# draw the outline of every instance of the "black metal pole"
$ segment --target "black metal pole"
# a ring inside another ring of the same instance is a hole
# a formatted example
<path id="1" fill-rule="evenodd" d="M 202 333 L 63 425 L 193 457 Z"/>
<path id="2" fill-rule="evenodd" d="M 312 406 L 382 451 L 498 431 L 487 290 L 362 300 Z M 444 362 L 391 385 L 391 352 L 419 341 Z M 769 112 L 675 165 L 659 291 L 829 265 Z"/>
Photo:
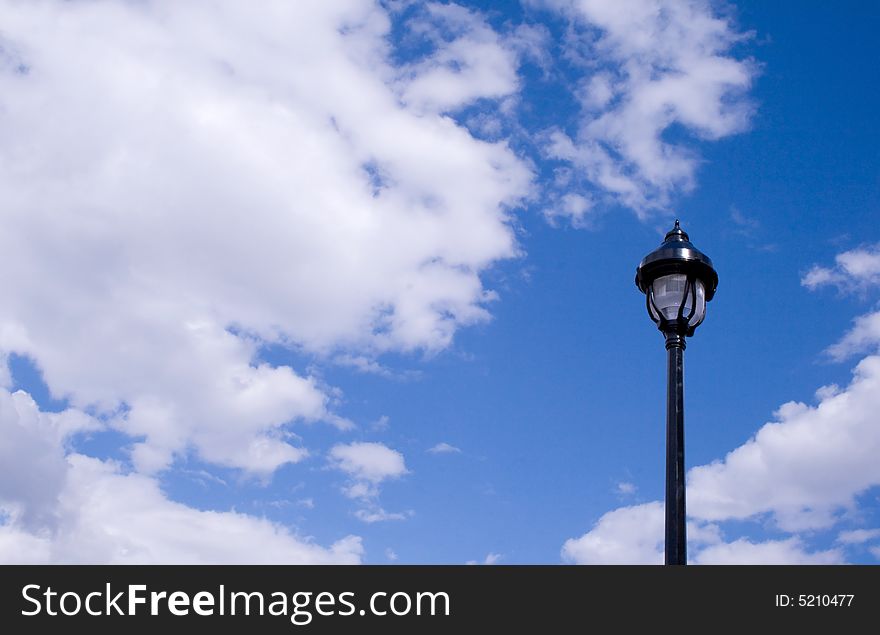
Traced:
<path id="1" fill-rule="evenodd" d="M 685 491 L 684 436 L 683 371 L 683 357 L 685 346 L 685 337 L 676 333 L 666 333 L 666 345 L 668 356 L 666 476 L 665 565 L 685 565 L 687 561 L 686 552 L 686 514 Z"/>

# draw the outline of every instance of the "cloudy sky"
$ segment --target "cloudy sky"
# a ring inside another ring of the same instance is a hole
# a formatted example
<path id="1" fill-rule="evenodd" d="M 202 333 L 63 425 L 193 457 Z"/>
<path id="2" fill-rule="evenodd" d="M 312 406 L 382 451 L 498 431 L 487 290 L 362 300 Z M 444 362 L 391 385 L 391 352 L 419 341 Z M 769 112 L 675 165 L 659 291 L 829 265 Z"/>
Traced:
<path id="1" fill-rule="evenodd" d="M 696 563 L 876 563 L 880 558 L 880 147 L 878 45 L 879 11 L 874 5 L 656 0 L 535 0 L 449 3 L 400 0 L 274 0 L 255 4 L 228 0 L 0 0 L 0 561 L 35 563 L 654 563 L 662 561 L 665 351 L 633 283 L 634 267 L 677 218 L 719 269 L 720 288 L 685 356 L 690 559 Z"/>

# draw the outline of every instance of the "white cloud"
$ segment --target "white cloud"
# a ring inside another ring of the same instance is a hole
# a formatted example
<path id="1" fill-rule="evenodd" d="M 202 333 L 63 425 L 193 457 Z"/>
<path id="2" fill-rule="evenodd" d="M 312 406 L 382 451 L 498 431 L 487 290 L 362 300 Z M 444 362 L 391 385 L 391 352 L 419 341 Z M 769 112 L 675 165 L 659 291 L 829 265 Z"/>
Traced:
<path id="1" fill-rule="evenodd" d="M 811 289 L 817 288 L 821 286 L 843 282 L 844 277 L 830 269 L 815 265 L 801 278 L 801 284 Z"/>
<path id="2" fill-rule="evenodd" d="M 674 190 L 691 188 L 699 159 L 691 148 L 664 139 L 664 135 L 672 126 L 679 126 L 702 139 L 717 139 L 743 130 L 747 126 L 752 107 L 743 97 L 755 74 L 755 65 L 732 56 L 732 46 L 746 38 L 729 19 L 715 15 L 710 1 L 634 0 L 607 2 L 601 0 L 533 0 L 534 4 L 552 7 L 563 12 L 573 22 L 567 55 L 593 73 L 578 91 L 583 109 L 580 127 L 574 138 L 557 129 L 548 136 L 547 151 L 551 157 L 572 162 L 589 182 L 644 215 L 653 207 L 663 207 Z"/>
<path id="3" fill-rule="evenodd" d="M 574 228 L 585 228 L 589 227 L 592 218 L 591 214 L 594 210 L 595 206 L 595 202 L 586 196 L 569 192 L 561 196 L 555 206 L 549 207 L 543 211 L 546 218 L 551 225 L 555 225 L 558 219 L 562 218 L 568 220 Z"/>
<path id="4" fill-rule="evenodd" d="M 484 560 L 484 565 L 491 565 L 496 564 L 503 558 L 502 554 L 493 553 L 489 553 Z"/>
<path id="5" fill-rule="evenodd" d="M 434 454 L 440 454 L 461 453 L 461 449 L 448 443 L 444 442 L 440 442 L 427 450 L 427 452 Z"/>
<path id="6" fill-rule="evenodd" d="M 660 501 L 620 508 L 604 514 L 591 530 L 579 538 L 567 540 L 563 547 L 562 556 L 565 561 L 577 564 L 659 564 L 663 563 L 664 507 Z M 744 539 L 725 542 L 717 525 L 688 522 L 689 563 L 698 564 L 829 564 L 843 562 L 843 553 L 837 549 L 809 552 L 798 537 L 754 543 Z"/>
<path id="7" fill-rule="evenodd" d="M 326 386 L 292 368 L 258 363 L 261 343 L 289 345 L 310 354 L 374 354 L 386 350 L 443 349 L 458 327 L 488 319 L 486 305 L 494 296 L 481 282 L 480 273 L 495 262 L 518 254 L 507 211 L 531 191 L 531 170 L 504 144 L 479 141 L 450 119 L 428 111 L 437 107 L 436 73 L 443 71 L 445 110 L 516 89 L 510 53 L 473 14 L 442 5 L 431 12 L 454 26 L 458 35 L 422 67 L 402 69 L 392 63 L 386 10 L 371 0 L 328 2 L 268 2 L 259 12 L 231 0 L 204 4 L 159 0 L 149 3 L 2 3 L 3 55 L 21 60 L 0 70 L 1 195 L 2 199 L 0 350 L 31 355 L 53 393 L 111 417 L 111 425 L 138 440 L 132 453 L 136 468 L 146 473 L 167 468 L 175 457 L 194 450 L 205 461 L 266 475 L 282 464 L 302 460 L 307 451 L 291 443 L 286 429 L 292 421 L 325 420 L 345 426 L 332 412 Z"/>
<path id="8" fill-rule="evenodd" d="M 803 276 L 801 283 L 811 290 L 824 286 L 832 285 L 845 292 L 862 291 L 869 287 L 880 285 L 880 244 L 851 250 L 836 255 L 835 266 L 830 268 L 815 265 Z"/>
<path id="9" fill-rule="evenodd" d="M 869 550 L 872 555 L 879 560 L 880 560 L 880 546 L 874 546 L 876 547 L 871 547 Z"/>
<path id="10" fill-rule="evenodd" d="M 479 562 L 475 560 L 471 560 L 466 562 L 467 565 L 493 565 L 498 564 L 503 557 L 503 555 L 501 554 L 489 552 L 482 562 Z"/>
<path id="11" fill-rule="evenodd" d="M 857 529 L 855 530 L 841 531 L 837 538 L 838 542 L 845 544 L 861 544 L 875 539 L 880 538 L 880 529 Z"/>
<path id="12" fill-rule="evenodd" d="M 408 473 L 403 454 L 380 443 L 372 442 L 356 442 L 349 444 L 338 444 L 331 449 L 329 456 L 331 466 L 349 475 L 351 480 L 342 490 L 347 497 L 357 500 L 362 507 L 354 512 L 355 517 L 364 522 L 371 523 L 394 520 L 403 520 L 411 516 L 414 512 L 388 512 L 379 505 L 377 500 L 380 492 L 380 484 L 386 480 L 398 478 Z"/>
<path id="13" fill-rule="evenodd" d="M 404 457 L 401 453 L 377 442 L 354 442 L 350 444 L 340 444 L 333 447 L 329 454 L 333 466 L 357 480 L 377 484 L 387 479 L 399 477 L 407 473 Z"/>
<path id="14" fill-rule="evenodd" d="M 715 528 L 717 540 L 707 540 L 708 546 L 697 552 L 696 561 L 704 563 L 827 563 L 844 561 L 844 547 L 870 542 L 880 536 L 880 529 L 858 529 L 839 532 L 835 549 L 809 552 L 804 543 L 810 532 L 832 528 L 842 519 L 857 511 L 857 499 L 872 487 L 880 486 L 880 429 L 876 424 L 876 414 L 880 408 L 880 354 L 875 353 L 880 340 L 880 311 L 857 317 L 852 329 L 827 351 L 838 361 L 856 353 L 873 352 L 856 364 L 851 382 L 844 388 L 832 383 L 816 390 L 816 405 L 794 402 L 784 403 L 775 413 L 774 420 L 762 426 L 752 438 L 726 455 L 724 459 L 690 469 L 687 476 L 689 517 L 702 523 L 702 529 Z M 590 562 L 604 556 L 616 557 L 630 544 L 633 552 L 650 559 L 643 547 L 658 536 L 648 522 L 642 530 L 637 529 L 647 507 L 626 507 L 607 513 L 588 534 L 567 542 L 563 554 L 576 561 Z M 801 282 L 810 289 L 833 283 L 843 290 L 863 289 L 880 281 L 880 253 L 876 248 L 847 251 L 837 257 L 835 269 L 815 267 Z M 723 542 L 717 523 L 730 520 L 765 522 L 770 519 L 778 529 L 792 535 L 782 539 L 754 542 L 744 538 L 728 543 Z M 620 542 L 608 539 L 610 525 Z"/>
<path id="15" fill-rule="evenodd" d="M 80 412 L 69 410 L 58 414 L 41 412 L 29 394 L 19 391 L 12 393 L 0 388 L 0 502 L 18 525 L 34 530 L 46 527 L 55 527 L 59 521 L 57 509 L 58 498 L 67 481 L 68 467 L 65 457 L 65 443 L 68 436 L 79 431 L 93 430 L 98 427 L 97 422 Z"/>
<path id="16" fill-rule="evenodd" d="M 27 532 L 9 525 L 0 525 L 0 561 L 5 565 L 22 565 L 45 564 L 50 563 L 50 555 L 51 547 L 47 538 Z"/>
<path id="17" fill-rule="evenodd" d="M 392 549 L 390 548 L 386 548 L 385 552 L 385 556 L 388 560 L 393 562 L 398 560 L 398 556 L 396 552 Z"/>
<path id="18" fill-rule="evenodd" d="M 0 234 L 0 359 L 14 352 L 33 358 L 52 394 L 72 404 L 65 416 L 33 414 L 56 437 L 15 432 L 3 447 L 12 467 L 24 455 L 39 461 L 45 481 L 24 486 L 10 478 L 0 491 L 11 518 L 0 534 L 6 554 L 44 554 L 35 560 L 63 560 L 78 552 L 97 561 L 244 561 L 247 540 L 277 549 L 275 561 L 350 561 L 359 559 L 360 543 L 352 537 L 327 550 L 266 521 L 227 512 L 202 512 L 166 499 L 151 476 L 186 455 L 267 478 L 278 466 L 303 460 L 309 452 L 289 429 L 296 422 L 324 421 L 343 429 L 353 425 L 333 411 L 336 390 L 304 370 L 259 361 L 264 344 L 280 345 L 321 360 L 338 360 L 366 372 L 385 372 L 373 358 L 384 352 L 436 351 L 448 346 L 458 328 L 487 320 L 494 291 L 485 287 L 480 274 L 500 260 L 520 256 L 509 215 L 534 192 L 532 167 L 505 143 L 480 140 L 446 114 L 492 100 L 506 116 L 518 99 L 517 55 L 546 63 L 544 30 L 520 28 L 501 38 L 476 13 L 454 5 L 432 4 L 411 31 L 431 41 L 431 51 L 420 62 L 398 65 L 388 38 L 391 26 L 385 6 L 371 0 L 267 2 L 257 12 L 234 0 L 207 3 L 63 2 L 0 3 L 0 190 L 3 230 Z M 585 2 L 576 15 L 604 33 L 590 54 L 611 64 L 585 91 L 583 129 L 576 139 L 558 138 L 552 152 L 577 164 L 594 184 L 640 210 L 691 179 L 695 160 L 659 138 L 675 122 L 711 139 L 741 128 L 747 109 L 731 95 L 748 84 L 750 67 L 725 55 L 736 36 L 727 22 L 711 18 L 704 4 L 663 6 L 663 21 L 607 13 L 608 7 Z M 406 472 L 402 458 L 376 451 L 373 464 L 351 446 L 333 461 L 352 478 L 346 492 L 361 502 L 361 519 L 391 518 L 375 501 L 380 483 Z M 64 430 L 104 425 L 130 437 L 134 471 L 70 452 Z M 590 218 L 592 197 L 563 199 L 561 209 L 576 223 Z M 483 126 L 496 138 L 504 129 L 489 115 Z M 633 48 L 645 26 L 652 35 L 643 49 Z M 89 498 L 90 489 L 105 491 L 107 503 Z"/>
<path id="19" fill-rule="evenodd" d="M 857 365 L 852 382 L 842 391 L 828 394 L 815 406 L 792 402 L 783 405 L 776 413 L 776 421 L 764 425 L 751 440 L 728 454 L 724 460 L 691 469 L 688 475 L 688 511 L 695 517 L 707 520 L 744 519 L 767 513 L 771 514 L 780 528 L 790 531 L 824 528 L 835 524 L 837 512 L 854 507 L 856 496 L 869 487 L 880 484 L 880 464 L 876 461 L 880 448 L 880 430 L 876 425 L 876 413 L 880 407 L 880 356 L 868 356 Z"/>
<path id="20" fill-rule="evenodd" d="M 42 413 L 26 393 L 0 390 L 0 510 L 5 518 L 0 527 L 0 563 L 176 564 L 267 563 L 359 563 L 363 552 L 360 537 L 347 536 L 326 549 L 274 522 L 234 512 L 202 511 L 171 501 L 162 492 L 157 479 L 137 473 L 125 473 L 118 464 L 64 451 L 70 436 L 92 429 L 95 421 L 72 409 L 59 414 Z"/>
<path id="21" fill-rule="evenodd" d="M 113 465 L 79 455 L 72 455 L 67 458 L 70 464 L 69 485 L 62 493 L 60 506 L 63 522 L 47 547 L 50 561 L 147 564 L 167 563 L 172 564 L 276 564 L 360 563 L 362 552 L 360 537 L 348 536 L 327 549 L 292 534 L 287 528 L 267 520 L 233 512 L 201 511 L 167 500 L 155 479 L 134 473 L 124 475 Z"/>
<path id="22" fill-rule="evenodd" d="M 827 352 L 834 360 L 841 361 L 853 355 L 877 349 L 880 344 L 880 311 L 856 317 L 853 327 L 838 342 L 828 348 Z"/>
<path id="23" fill-rule="evenodd" d="M 622 508 L 605 513 L 590 531 L 579 538 L 567 540 L 562 549 L 562 557 L 567 562 L 581 564 L 661 564 L 663 560 L 664 513 L 662 503 L 652 502 L 646 504 Z"/>
<path id="24" fill-rule="evenodd" d="M 863 280 L 867 282 L 880 283 L 880 245 L 876 245 L 870 248 L 852 250 L 841 254 L 836 257 L 837 262 L 840 268 L 848 275 L 856 279 Z"/>
<path id="25" fill-rule="evenodd" d="M 409 27 L 424 39 L 433 43 L 436 48 L 426 59 L 411 65 L 404 71 L 405 85 L 402 91 L 403 101 L 418 111 L 438 113 L 453 110 L 482 98 L 500 98 L 515 92 L 519 86 L 517 71 L 518 62 L 516 50 L 506 44 L 479 14 L 456 4 L 428 3 L 426 7 L 426 19 L 410 22 Z M 521 30 L 515 41 L 527 51 L 536 51 L 540 41 L 536 33 Z"/>
<path id="26" fill-rule="evenodd" d="M 693 551 L 696 563 L 826 563 L 843 561 L 841 549 L 808 552 L 800 535 L 754 543 L 744 538 L 725 544 L 716 523 L 731 520 L 764 520 L 769 514 L 778 529 L 793 534 L 832 527 L 844 512 L 855 510 L 857 496 L 880 483 L 880 464 L 875 460 L 880 452 L 880 431 L 875 424 L 880 402 L 880 356 L 867 356 L 856 366 L 852 382 L 845 389 L 826 387 L 817 391 L 818 405 L 789 402 L 776 411 L 776 421 L 764 425 L 751 440 L 727 454 L 724 460 L 692 468 L 688 473 L 689 541 L 707 545 Z M 660 501 L 618 509 L 605 513 L 591 530 L 579 538 L 567 540 L 563 548 L 563 559 L 580 563 L 656 563 L 662 554 L 663 510 Z M 873 532 L 859 530 L 840 534 L 839 541 L 845 545 L 872 538 Z"/>
<path id="27" fill-rule="evenodd" d="M 730 543 L 723 543 L 709 546 L 698 553 L 695 562 L 699 564 L 734 565 L 750 564 L 755 565 L 791 565 L 814 564 L 839 564 L 843 562 L 843 553 L 836 549 L 807 553 L 800 538 L 794 537 L 783 540 L 771 540 L 757 543 L 753 543 L 745 539 L 740 539 Z"/>

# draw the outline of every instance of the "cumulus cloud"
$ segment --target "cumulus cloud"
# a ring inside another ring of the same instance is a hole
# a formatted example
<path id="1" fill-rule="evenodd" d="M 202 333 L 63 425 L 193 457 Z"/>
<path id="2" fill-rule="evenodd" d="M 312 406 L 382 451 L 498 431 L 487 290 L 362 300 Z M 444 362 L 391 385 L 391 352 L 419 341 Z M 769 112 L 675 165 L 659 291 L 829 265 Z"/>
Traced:
<path id="1" fill-rule="evenodd" d="M 521 255 L 511 223 L 513 210 L 536 195 L 533 165 L 509 147 L 500 117 L 510 117 L 521 87 L 517 61 L 527 57 L 547 69 L 546 29 L 523 24 L 500 36 L 478 12 L 452 4 L 429 4 L 405 27 L 425 54 L 405 61 L 395 53 L 389 9 L 375 0 L 265 2 L 258 11 L 233 0 L 206 2 L 0 2 L 0 190 L 3 231 L 0 235 L 0 360 L 14 353 L 33 359 L 52 395 L 71 406 L 64 415 L 32 414 L 54 437 L 13 428 L 3 451 L 13 466 L 21 455 L 39 460 L 45 481 L 21 490 L 10 478 L 0 491 L 10 519 L 0 536 L 8 551 L 56 561 L 65 547 L 108 561 L 167 561 L 197 548 L 187 529 L 222 536 L 222 523 L 277 547 L 282 559 L 310 561 L 357 560 L 360 547 L 355 538 L 331 548 L 318 547 L 271 523 L 242 515 L 199 511 L 165 499 L 153 477 L 186 456 L 267 479 L 281 466 L 310 456 L 293 424 L 323 421 L 344 430 L 354 425 L 334 411 L 335 389 L 305 367 L 266 363 L 261 355 L 267 345 L 370 373 L 391 376 L 375 358 L 386 352 L 441 351 L 461 327 L 486 321 L 496 295 L 481 278 L 494 263 Z M 602 33 L 589 53 L 608 64 L 584 86 L 582 131 L 573 138 L 551 134 L 550 155 L 572 162 L 591 184 L 640 210 L 690 181 L 696 160 L 659 137 L 676 122 L 709 139 L 741 128 L 748 110 L 734 93 L 748 85 L 750 66 L 727 55 L 738 34 L 699 2 L 683 8 L 662 2 L 662 19 L 613 15 L 599 5 L 552 2 L 584 28 Z M 330 458 L 351 479 L 345 491 L 363 505 L 356 513 L 367 522 L 410 514 L 384 511 L 376 501 L 380 483 L 406 472 L 401 454 L 398 472 L 372 472 L 367 455 L 395 457 L 351 444 Z M 67 430 L 109 428 L 130 440 L 130 466 L 76 455 L 66 444 Z M 599 201 L 586 192 L 559 200 L 560 215 L 586 225 Z M 229 552 L 205 538 L 204 560 L 240 561 L 244 547 L 230 537 Z M 492 104 L 472 129 L 454 116 L 477 104 Z M 86 494 L 100 487 L 121 506 L 118 514 Z M 148 523 L 149 504 L 180 536 Z M 100 553 L 86 544 L 90 532 L 109 547 Z M 144 508 L 125 507 L 126 497 L 140 495 Z M 74 512 L 68 500 L 101 509 Z M 0 364 L 0 381 L 10 386 L 9 370 Z M 131 531 L 130 545 L 115 538 Z"/>
<path id="2" fill-rule="evenodd" d="M 861 544 L 875 539 L 880 538 L 880 529 L 855 529 L 841 532 L 837 537 L 838 542 L 845 544 Z"/>
<path id="3" fill-rule="evenodd" d="M 573 137 L 559 129 L 549 132 L 546 145 L 548 156 L 573 163 L 589 183 L 643 215 L 666 204 L 672 191 L 691 189 L 699 159 L 693 149 L 665 138 L 666 133 L 676 125 L 700 139 L 717 139 L 743 130 L 747 126 L 752 108 L 744 96 L 757 70 L 751 61 L 736 58 L 731 49 L 749 35 L 740 33 L 730 19 L 716 15 L 710 1 L 642 0 L 607 2 L 600 0 L 533 0 L 534 4 L 560 10 L 572 21 L 566 56 L 588 72 L 578 92 L 582 109 L 580 125 Z M 582 220 L 588 206 L 570 201 L 554 210 L 554 215 L 570 214 L 575 221 Z"/>
<path id="4" fill-rule="evenodd" d="M 61 413 L 42 413 L 31 397 L 23 391 L 12 393 L 5 389 L 0 389 L 0 503 L 15 522 L 25 528 L 36 531 L 45 527 L 55 527 L 59 521 L 57 507 L 59 497 L 66 484 L 68 473 L 68 466 L 65 456 L 65 443 L 69 436 L 78 432 L 100 428 L 100 423 L 80 412 L 71 409 Z"/>
<path id="5" fill-rule="evenodd" d="M 581 537 L 565 541 L 561 555 L 565 561 L 576 564 L 659 564 L 663 563 L 664 519 L 663 503 L 654 501 L 646 504 L 619 508 L 603 515 L 593 528 Z M 798 537 L 758 542 L 741 539 L 726 543 L 718 526 L 711 523 L 688 522 L 688 539 L 690 550 L 689 562 L 696 564 L 833 564 L 843 562 L 842 550 L 808 551 Z"/>
<path id="6" fill-rule="evenodd" d="M 812 290 L 825 286 L 834 286 L 843 292 L 863 291 L 870 287 L 880 285 L 880 244 L 851 250 L 836 255 L 834 267 L 824 267 L 816 264 L 803 276 L 801 281 L 802 285 Z"/>
<path id="7" fill-rule="evenodd" d="M 872 486 L 880 483 L 880 466 L 876 460 L 880 447 L 880 431 L 876 425 L 876 413 L 880 407 L 880 356 L 868 356 L 856 365 L 853 380 L 844 390 L 830 392 L 815 406 L 793 402 L 785 403 L 777 412 L 775 421 L 765 424 L 752 439 L 728 454 L 724 460 L 691 469 L 688 474 L 689 514 L 707 520 L 743 519 L 766 513 L 771 514 L 778 527 L 787 531 L 824 528 L 835 524 L 838 512 L 854 508 L 856 496 Z"/>
<path id="8" fill-rule="evenodd" d="M 136 473 L 122 474 L 115 465 L 80 455 L 70 455 L 69 486 L 62 493 L 59 507 L 63 522 L 51 538 L 40 538 L 45 543 L 46 561 L 122 564 L 358 564 L 363 552 L 360 537 L 348 536 L 326 548 L 295 535 L 288 528 L 264 519 L 233 512 L 202 511 L 171 501 L 162 493 L 156 480 Z"/>
<path id="9" fill-rule="evenodd" d="M 338 444 L 331 449 L 329 456 L 331 466 L 345 473 L 350 477 L 350 481 L 342 490 L 347 497 L 357 500 L 362 507 L 354 512 L 356 518 L 367 523 L 405 519 L 411 516 L 414 512 L 387 512 L 378 503 L 381 482 L 398 478 L 408 473 L 403 454 L 378 442 L 355 442 L 348 444 Z"/>
<path id="10" fill-rule="evenodd" d="M 877 349 L 880 344 L 880 311 L 861 316 L 855 319 L 853 326 L 839 341 L 827 349 L 827 353 L 836 361 L 841 361 L 853 355 Z"/>
<path id="11" fill-rule="evenodd" d="M 42 413 L 26 393 L 0 390 L 0 509 L 5 517 L 0 529 L 0 563 L 158 564 L 359 563 L 363 552 L 360 537 L 348 536 L 326 548 L 275 523 L 235 512 L 201 511 L 167 499 L 155 478 L 134 472 L 126 473 L 119 464 L 65 451 L 70 436 L 94 429 L 96 421 L 73 409 L 60 413 Z"/>
<path id="12" fill-rule="evenodd" d="M 111 424 L 138 439 L 134 463 L 145 472 L 166 468 L 177 454 L 193 449 L 208 462 L 264 473 L 304 457 L 304 450 L 289 444 L 284 428 L 293 420 L 331 420 L 327 394 L 314 379 L 285 366 L 273 367 L 256 361 L 260 346 L 268 341 L 319 353 L 341 348 L 373 351 L 443 348 L 459 326 L 485 320 L 491 295 L 478 276 L 491 263 L 517 254 L 507 210 L 529 192 L 531 172 L 504 143 L 480 142 L 449 118 L 425 111 L 431 75 L 442 65 L 449 75 L 445 84 L 478 85 L 483 62 L 463 60 L 461 68 L 480 70 L 477 78 L 448 70 L 461 55 L 510 57 L 473 14 L 442 6 L 431 10 L 454 24 L 458 35 L 431 64 L 401 71 L 390 60 L 388 14 L 373 1 L 269 3 L 258 12 L 230 0 L 210 4 L 62 2 L 2 3 L 3 52 L 22 61 L 0 72 L 2 235 L 4 301 L 0 310 L 0 348 L 32 356 L 52 391 L 77 405 L 115 414 Z M 469 90 L 447 93 L 447 109 L 488 95 Z"/>
<path id="13" fill-rule="evenodd" d="M 876 425 L 876 413 L 880 407 L 880 356 L 868 356 L 856 366 L 852 381 L 846 388 L 826 387 L 816 392 L 819 402 L 814 406 L 789 401 L 778 409 L 775 420 L 764 425 L 752 439 L 726 455 L 725 459 L 690 469 L 688 475 L 689 540 L 707 545 L 695 550 L 696 563 L 830 563 L 844 560 L 842 550 L 808 551 L 798 533 L 834 527 L 844 513 L 856 510 L 856 497 L 880 483 L 880 469 L 875 458 L 880 452 L 880 432 Z M 619 508 L 605 514 L 588 533 L 564 543 L 563 559 L 581 563 L 656 563 L 662 552 L 663 528 L 662 502 L 653 502 L 642 505 Z M 762 520 L 769 516 L 777 529 L 794 535 L 787 538 L 754 543 L 746 539 L 724 542 L 718 523 L 730 520 Z M 869 540 L 875 535 L 866 529 L 840 533 L 839 542 L 846 544 Z"/>
<path id="14" fill-rule="evenodd" d="M 431 42 L 435 50 L 424 59 L 409 65 L 403 70 L 405 85 L 402 91 L 403 102 L 419 111 L 436 113 L 453 110 L 483 98 L 500 98 L 515 92 L 519 86 L 517 48 L 534 51 L 540 46 L 533 31 L 520 31 L 519 36 L 509 44 L 487 24 L 481 15 L 456 4 L 428 3 L 425 18 L 409 21 L 408 28 L 420 36 L 419 42 Z"/>
<path id="15" fill-rule="evenodd" d="M 566 540 L 562 549 L 562 557 L 567 562 L 581 564 L 662 564 L 663 560 L 662 544 L 664 532 L 664 515 L 662 502 L 652 502 L 646 504 L 621 508 L 604 514 L 590 531 L 578 538 Z"/>
<path id="16" fill-rule="evenodd" d="M 755 543 L 742 539 L 729 543 L 723 543 L 709 546 L 698 553 L 694 563 L 701 564 L 732 565 L 742 564 L 767 565 L 839 564 L 843 563 L 843 554 L 838 548 L 824 551 L 808 552 L 799 538 L 793 537 L 783 540 L 771 540 Z"/>
<path id="17" fill-rule="evenodd" d="M 0 538 L 6 553 L 33 554 L 31 560 L 62 559 L 63 544 L 74 553 L 85 539 L 108 547 L 87 557 L 103 561 L 241 561 L 260 557 L 246 542 L 273 546 L 273 561 L 356 561 L 360 547 L 355 538 L 328 549 L 311 545 L 273 524 L 237 514 L 198 511 L 165 499 L 151 474 L 173 467 L 176 458 L 194 453 L 199 460 L 268 478 L 282 464 L 299 462 L 310 454 L 289 428 L 295 422 L 325 421 L 344 429 L 353 425 L 333 411 L 334 389 L 302 369 L 260 361 L 262 347 L 277 344 L 317 358 L 346 360 L 364 372 L 383 372 L 372 360 L 383 351 L 439 350 L 448 345 L 458 327 L 486 320 L 493 295 L 479 276 L 496 261 L 518 255 L 509 211 L 532 191 L 532 170 L 503 142 L 483 142 L 442 112 L 507 95 L 517 88 L 514 48 L 497 38 L 476 13 L 448 5 L 431 6 L 423 27 L 434 43 L 433 54 L 418 63 L 402 64 L 392 54 L 389 13 L 374 0 L 267 2 L 257 11 L 231 0 L 206 3 L 63 2 L 0 3 L 0 194 L 2 198 L 0 356 L 27 355 L 40 370 L 51 394 L 72 406 L 66 415 L 33 414 L 39 426 L 56 431 L 66 425 L 112 428 L 130 437 L 133 469 L 80 456 L 55 439 L 11 424 L 1 448 L 9 470 L 0 490 L 9 519 Z M 351 483 L 368 497 L 382 479 L 365 464 Z M 88 496 L 90 489 L 103 489 L 111 504 Z M 42 479 L 18 458 L 36 460 Z M 5 396 L 7 411 L 25 397 Z M 168 528 L 149 522 L 150 509 Z M 370 508 L 371 518 L 390 513 Z M 11 385 L 5 363 L 1 379 Z"/>
<path id="18" fill-rule="evenodd" d="M 401 453 L 377 442 L 355 442 L 348 444 L 340 444 L 333 447 L 328 455 L 334 467 L 348 474 L 357 481 L 367 482 L 371 484 L 378 484 L 387 479 L 399 477 L 407 473 L 404 457 Z"/>
<path id="19" fill-rule="evenodd" d="M 852 529 L 839 532 L 835 547 L 824 551 L 809 551 L 804 542 L 811 532 L 830 529 L 858 511 L 858 497 L 880 484 L 880 434 L 876 414 L 880 408 L 880 355 L 876 354 L 880 338 L 880 311 L 857 317 L 852 329 L 826 352 L 838 361 L 857 353 L 871 352 L 856 364 L 849 386 L 827 385 L 817 389 L 815 405 L 798 402 L 784 403 L 774 414 L 774 420 L 763 425 L 752 438 L 717 461 L 688 470 L 688 514 L 700 532 L 714 526 L 718 538 L 696 552 L 695 561 L 703 563 L 831 563 L 845 560 L 845 548 L 873 541 L 880 535 L 879 529 Z M 623 508 L 605 514 L 591 531 L 564 544 L 563 556 L 580 563 L 618 557 L 629 548 L 636 558 L 652 561 L 653 556 L 649 547 L 658 539 L 658 529 L 649 522 L 651 508 L 659 515 L 660 503 Z M 865 289 L 879 282 L 880 262 L 876 248 L 862 248 L 837 255 L 835 268 L 814 267 L 800 282 L 811 290 L 830 283 L 845 291 Z M 757 543 L 744 538 L 724 543 L 719 524 L 729 520 L 762 522 L 790 536 Z"/>
<path id="20" fill-rule="evenodd" d="M 547 208 L 544 212 L 545 217 L 550 224 L 556 226 L 560 219 L 567 220 L 574 228 L 589 228 L 593 215 L 596 210 L 595 201 L 585 195 L 569 192 L 560 196 L 553 206 Z"/>
<path id="21" fill-rule="evenodd" d="M 880 285 L 880 244 L 846 251 L 836 255 L 834 267 L 815 265 L 801 278 L 801 284 L 811 290 L 831 285 L 844 293 L 858 293 L 863 294 Z M 872 312 L 856 318 L 852 327 L 841 339 L 826 350 L 832 359 L 839 361 L 858 353 L 875 351 L 880 343 L 880 312 Z"/>

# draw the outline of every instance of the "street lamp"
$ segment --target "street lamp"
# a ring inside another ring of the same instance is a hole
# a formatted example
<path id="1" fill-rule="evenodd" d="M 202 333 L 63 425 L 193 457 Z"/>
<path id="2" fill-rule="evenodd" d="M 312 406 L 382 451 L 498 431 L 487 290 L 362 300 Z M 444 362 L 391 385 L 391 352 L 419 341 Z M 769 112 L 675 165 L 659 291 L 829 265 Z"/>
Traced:
<path id="1" fill-rule="evenodd" d="M 665 565 L 686 564 L 686 530 L 683 396 L 683 353 L 686 346 L 685 337 L 692 336 L 705 317 L 706 304 L 714 295 L 719 280 L 710 258 L 695 248 L 676 220 L 673 229 L 667 233 L 663 243 L 643 259 L 637 268 L 635 281 L 638 288 L 645 294 L 648 313 L 665 337 L 668 355 L 666 472 Z"/>

